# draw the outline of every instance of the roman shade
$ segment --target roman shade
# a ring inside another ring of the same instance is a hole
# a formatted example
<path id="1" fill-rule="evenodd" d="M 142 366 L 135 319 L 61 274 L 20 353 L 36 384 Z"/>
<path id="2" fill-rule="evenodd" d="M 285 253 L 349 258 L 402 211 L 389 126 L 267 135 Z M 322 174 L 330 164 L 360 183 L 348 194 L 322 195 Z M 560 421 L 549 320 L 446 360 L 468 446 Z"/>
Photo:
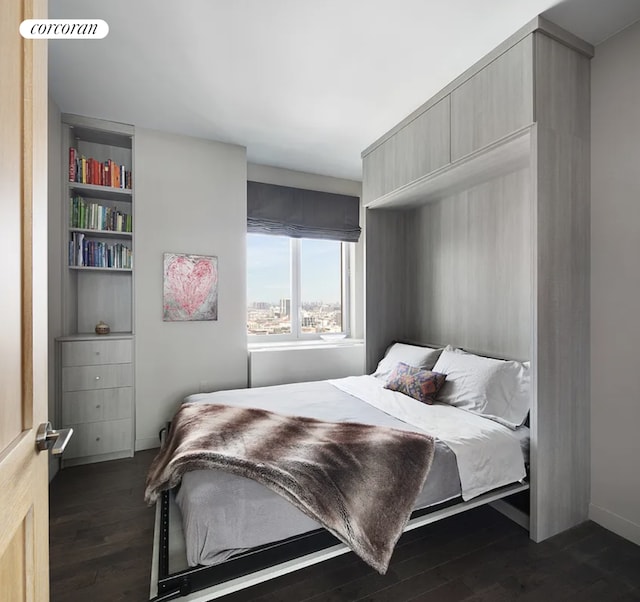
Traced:
<path id="1" fill-rule="evenodd" d="M 336 240 L 346 242 L 358 242 L 361 230 L 359 224 L 359 198 L 350 196 L 247 181 L 247 227 L 249 233 L 257 233 L 288 236 L 295 238 L 310 238 Z"/>

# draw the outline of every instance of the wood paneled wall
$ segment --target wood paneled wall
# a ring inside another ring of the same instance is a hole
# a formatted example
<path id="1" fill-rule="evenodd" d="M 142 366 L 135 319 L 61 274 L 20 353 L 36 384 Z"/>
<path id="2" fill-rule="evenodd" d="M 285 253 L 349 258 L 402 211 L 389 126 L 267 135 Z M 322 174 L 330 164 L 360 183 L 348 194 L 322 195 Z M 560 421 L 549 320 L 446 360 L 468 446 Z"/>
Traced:
<path id="1" fill-rule="evenodd" d="M 410 225 L 408 260 L 409 272 L 407 281 L 414 283 L 415 294 L 408 296 L 408 329 L 412 337 L 422 341 L 459 346 L 496 356 L 529 359 L 531 334 L 531 228 L 530 169 L 523 169 L 414 210 Z"/>
<path id="2" fill-rule="evenodd" d="M 366 347 L 366 370 L 369 374 L 374 371 L 386 348 L 393 340 L 404 339 L 410 336 L 407 320 L 407 310 L 408 300 L 411 294 L 406 277 L 407 269 L 407 225 L 411 214 L 401 211 L 386 211 L 367 210 L 365 216 L 366 239 L 365 244 L 365 282 L 367 293 L 365 307 Z"/>

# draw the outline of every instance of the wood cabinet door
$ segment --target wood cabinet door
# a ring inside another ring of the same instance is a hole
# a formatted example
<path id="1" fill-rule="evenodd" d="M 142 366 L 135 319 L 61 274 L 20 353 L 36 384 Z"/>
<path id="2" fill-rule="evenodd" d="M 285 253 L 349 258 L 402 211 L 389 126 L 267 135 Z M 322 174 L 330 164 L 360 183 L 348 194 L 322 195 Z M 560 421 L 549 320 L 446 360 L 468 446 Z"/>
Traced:
<path id="1" fill-rule="evenodd" d="M 533 74 L 534 70 L 533 47 L 533 35 L 529 35 L 516 44 L 462 84 L 451 93 L 451 160 L 455 161 L 498 140 L 534 122 L 534 109 Z"/>
<path id="2" fill-rule="evenodd" d="M 393 172 L 395 165 L 395 148 L 396 140 L 394 135 L 375 148 L 363 158 L 363 202 L 367 203 L 380 197 L 393 189 L 395 175 Z"/>
<path id="3" fill-rule="evenodd" d="M 395 178 L 393 190 L 429 174 L 446 165 L 450 162 L 450 97 L 446 96 L 421 114 L 395 134 L 395 163 L 393 167 Z"/>
<path id="4" fill-rule="evenodd" d="M 365 203 L 371 201 L 429 174 L 450 163 L 450 100 L 447 96 L 417 116 L 369 153 L 363 160 L 363 197 Z"/>
<path id="5" fill-rule="evenodd" d="M 0 602 L 45 601 L 49 599 L 48 552 L 48 453 L 36 451 L 35 439 L 38 426 L 47 420 L 47 90 L 47 49 L 45 41 L 23 40 L 18 31 L 22 19 L 46 17 L 46 0 L 2 0 L 0 7 L 0 188 L 0 256 L 2 260 L 2 285 L 0 303 Z"/>

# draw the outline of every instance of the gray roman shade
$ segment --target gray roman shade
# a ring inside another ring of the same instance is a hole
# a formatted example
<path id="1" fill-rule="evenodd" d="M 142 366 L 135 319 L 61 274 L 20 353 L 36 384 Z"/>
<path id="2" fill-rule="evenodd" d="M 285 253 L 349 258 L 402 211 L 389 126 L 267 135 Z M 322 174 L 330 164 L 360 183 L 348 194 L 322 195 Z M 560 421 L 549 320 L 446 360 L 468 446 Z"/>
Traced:
<path id="1" fill-rule="evenodd" d="M 248 181 L 247 186 L 247 220 L 248 232 L 287 236 L 295 238 L 311 238 L 337 240 L 347 242 L 358 242 L 361 230 L 359 224 L 359 197 L 321 192 Z"/>

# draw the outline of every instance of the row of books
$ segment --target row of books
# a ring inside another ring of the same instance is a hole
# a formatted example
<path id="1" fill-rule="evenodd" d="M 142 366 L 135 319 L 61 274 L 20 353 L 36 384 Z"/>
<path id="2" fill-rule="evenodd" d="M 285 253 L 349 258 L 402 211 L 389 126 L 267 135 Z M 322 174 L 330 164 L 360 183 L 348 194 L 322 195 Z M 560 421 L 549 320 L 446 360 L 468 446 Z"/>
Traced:
<path id="1" fill-rule="evenodd" d="M 120 211 L 114 207 L 104 206 L 95 202 L 88 202 L 80 196 L 76 196 L 70 199 L 70 227 L 74 228 L 91 229 L 107 231 L 124 232 L 132 232 L 132 215 Z"/>
<path id="2" fill-rule="evenodd" d="M 119 268 L 132 269 L 132 250 L 122 243 L 117 243 L 111 244 L 86 238 L 83 233 L 73 232 L 69 244 L 69 266 L 86 267 Z"/>
<path id="3" fill-rule="evenodd" d="M 131 171 L 126 169 L 125 165 L 119 165 L 110 159 L 102 162 L 92 158 L 87 158 L 83 155 L 79 155 L 75 148 L 69 147 L 69 181 L 124 189 L 132 189 L 132 176 Z"/>

